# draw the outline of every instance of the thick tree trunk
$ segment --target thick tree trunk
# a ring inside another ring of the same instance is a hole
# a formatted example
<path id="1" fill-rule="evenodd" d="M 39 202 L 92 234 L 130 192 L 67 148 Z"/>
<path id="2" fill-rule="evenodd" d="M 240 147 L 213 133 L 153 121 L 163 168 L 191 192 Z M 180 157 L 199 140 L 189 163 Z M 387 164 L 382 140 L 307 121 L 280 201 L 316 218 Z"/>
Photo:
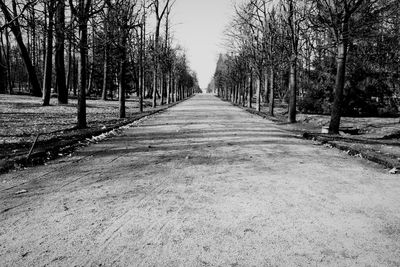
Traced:
<path id="1" fill-rule="evenodd" d="M 293 55 L 290 62 L 290 67 L 289 88 L 289 95 L 290 93 L 289 100 L 289 101 L 288 122 L 293 123 L 297 122 L 296 121 L 296 107 L 297 87 L 297 56 Z"/>
<path id="2" fill-rule="evenodd" d="M 65 0 L 58 0 L 57 3 L 56 28 L 56 49 L 55 60 L 56 78 L 56 82 L 58 90 L 58 104 L 68 104 L 68 89 L 66 85 L 65 64 L 64 56 L 65 48 L 65 5 Z"/>
<path id="3" fill-rule="evenodd" d="M 48 12 L 47 38 L 45 62 L 45 67 L 43 85 L 43 106 L 47 106 L 50 105 L 50 101 L 52 84 L 53 56 L 53 31 L 54 19 L 53 21 L 54 14 L 54 10 L 53 3 L 49 3 L 47 8 Z"/>
<path id="4" fill-rule="evenodd" d="M 337 134 L 339 133 L 341 114 L 343 94 L 344 87 L 345 81 L 345 73 L 347 53 L 347 45 L 346 40 L 343 39 L 347 37 L 341 37 L 341 41 L 337 47 L 337 66 L 335 86 L 335 92 L 334 101 L 331 112 L 331 118 L 329 128 L 329 134 Z"/>

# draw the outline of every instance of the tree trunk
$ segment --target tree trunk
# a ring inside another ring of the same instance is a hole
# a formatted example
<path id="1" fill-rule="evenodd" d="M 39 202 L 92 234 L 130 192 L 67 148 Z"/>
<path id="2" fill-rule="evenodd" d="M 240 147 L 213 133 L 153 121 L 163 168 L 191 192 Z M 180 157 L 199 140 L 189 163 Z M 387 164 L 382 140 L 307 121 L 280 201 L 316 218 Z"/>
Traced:
<path id="1" fill-rule="evenodd" d="M 126 74 L 128 65 L 127 58 L 127 28 L 123 28 L 125 29 L 122 29 L 122 33 L 120 46 L 121 46 L 120 54 L 121 58 L 120 66 L 119 79 L 119 102 L 120 106 L 119 108 L 120 118 L 126 118 L 126 91 L 127 87 Z"/>
<path id="2" fill-rule="evenodd" d="M 34 65 L 33 65 L 28 51 L 23 41 L 22 34 L 18 20 L 18 19 L 12 17 L 7 6 L 3 0 L 0 0 L 0 7 L 3 12 L 5 18 L 8 23 L 11 23 L 10 28 L 14 35 L 17 43 L 20 50 L 21 56 L 24 62 L 26 69 L 28 73 L 30 82 L 32 87 L 31 88 L 31 95 L 41 97 L 42 95 L 39 80 L 38 80 Z M 16 5 L 15 0 L 13 0 L 13 4 Z"/>
<path id="3" fill-rule="evenodd" d="M 79 24 L 79 31 L 80 35 L 79 46 L 80 56 L 78 70 L 79 83 L 78 98 L 77 126 L 78 129 L 87 128 L 86 115 L 86 84 L 87 80 L 86 76 L 87 66 L 87 47 L 88 33 L 87 20 L 81 18 Z"/>
<path id="4" fill-rule="evenodd" d="M 52 84 L 53 56 L 53 40 L 54 10 L 53 3 L 49 1 L 47 8 L 48 12 L 47 39 L 45 62 L 45 69 L 43 87 L 43 106 L 47 106 L 50 105 L 50 101 Z"/>
<path id="5" fill-rule="evenodd" d="M 262 80 L 262 71 L 260 71 L 258 76 L 257 85 L 257 102 L 256 107 L 257 111 L 260 111 L 261 109 L 261 96 Z"/>
<path id="6" fill-rule="evenodd" d="M 263 86 L 264 90 L 264 99 L 265 103 L 269 103 L 269 78 L 268 76 L 269 74 L 267 70 L 264 73 L 264 82 Z"/>
<path id="7" fill-rule="evenodd" d="M 253 90 L 253 72 L 251 72 L 249 78 L 249 82 L 248 99 L 248 107 L 251 108 L 252 108 L 252 104 Z"/>
<path id="8" fill-rule="evenodd" d="M 72 77 L 72 41 L 72 37 L 69 38 L 68 55 L 68 62 L 67 77 L 67 81 L 66 88 L 67 86 L 67 91 L 70 91 L 72 87 L 71 85 L 72 85 L 71 79 Z"/>
<path id="9" fill-rule="evenodd" d="M 171 101 L 169 100 L 171 100 L 170 97 L 170 73 L 168 73 L 167 76 L 166 80 L 166 84 L 167 88 L 166 87 L 167 94 L 166 92 L 167 96 L 166 97 L 167 105 L 169 105 Z"/>
<path id="10" fill-rule="evenodd" d="M 5 29 L 6 39 L 6 53 L 7 53 L 6 57 L 7 65 L 7 71 L 8 85 L 9 93 L 12 94 L 13 90 L 13 83 L 11 77 L 11 61 L 10 56 L 11 50 L 9 38 L 9 34 L 8 29 Z"/>
<path id="11" fill-rule="evenodd" d="M 347 54 L 347 41 L 345 40 L 346 36 L 343 34 L 339 43 L 337 46 L 337 67 L 335 85 L 335 93 L 333 107 L 332 105 L 331 118 L 329 128 L 329 134 L 338 134 L 340 125 L 342 103 L 343 93 L 345 81 L 345 73 Z"/>
<path id="12" fill-rule="evenodd" d="M 290 94 L 289 101 L 288 122 L 293 123 L 297 122 L 296 121 L 296 106 L 297 86 L 297 56 L 293 55 L 290 62 L 290 67 L 289 88 L 289 92 Z"/>
<path id="13" fill-rule="evenodd" d="M 145 42 L 145 20 L 143 15 L 143 23 L 141 29 L 141 35 L 140 40 L 141 38 L 140 45 L 140 78 L 139 97 L 139 112 L 142 113 L 143 111 L 143 98 L 145 87 L 145 71 L 144 66 L 145 54 L 145 46 L 144 48 Z"/>
<path id="14" fill-rule="evenodd" d="M 157 97 L 158 85 L 159 67 L 159 37 L 160 31 L 161 19 L 157 19 L 156 29 L 155 38 L 154 43 L 155 41 L 155 69 L 153 75 L 154 75 L 153 80 L 153 99 L 152 106 L 154 109 L 157 105 Z"/>
<path id="15" fill-rule="evenodd" d="M 56 49 L 55 60 L 56 76 L 56 80 L 58 91 L 58 104 L 68 104 L 68 90 L 66 85 L 65 64 L 64 56 L 65 48 L 65 32 L 64 34 L 65 28 L 65 0 L 58 0 L 57 4 L 56 27 Z"/>
<path id="16" fill-rule="evenodd" d="M 271 66 L 270 79 L 270 88 L 269 105 L 269 114 L 272 116 L 274 116 L 274 108 L 275 104 L 274 97 L 275 99 L 274 90 L 274 82 L 275 78 L 274 75 L 274 71 L 272 67 Z"/>
<path id="17" fill-rule="evenodd" d="M 166 86 L 165 81 L 165 75 L 161 75 L 160 80 L 161 101 L 161 105 L 164 105 L 165 99 L 165 93 L 166 89 L 165 84 Z"/>
<path id="18" fill-rule="evenodd" d="M 107 100 L 107 96 L 108 70 L 109 50 L 109 35 L 108 30 L 109 32 L 108 25 L 108 21 L 109 11 L 107 7 L 105 11 L 104 30 L 104 35 L 105 33 L 104 42 L 104 54 L 103 71 L 103 75 L 102 94 L 101 98 L 104 102 L 105 101 Z"/>
<path id="19" fill-rule="evenodd" d="M 105 46 L 104 56 L 103 69 L 103 79 L 102 90 L 102 94 L 101 99 L 104 101 L 108 100 L 107 99 L 107 85 L 108 79 L 107 81 L 108 69 L 108 57 L 109 59 L 107 43 Z M 108 42 L 106 36 L 106 41 L 104 42 Z"/>
<path id="20" fill-rule="evenodd" d="M 5 94 L 7 89 L 8 78 L 7 77 L 6 62 L 4 45 L 3 38 L 3 34 L 4 33 L 0 32 L 1 45 L 0 46 L 0 92 L 1 94 Z"/>
<path id="21" fill-rule="evenodd" d="M 125 59 L 124 58 L 120 64 L 119 81 L 120 79 L 119 86 L 119 116 L 122 120 L 122 118 L 126 118 L 126 94 L 126 79 L 125 75 L 127 68 L 127 63 Z"/>

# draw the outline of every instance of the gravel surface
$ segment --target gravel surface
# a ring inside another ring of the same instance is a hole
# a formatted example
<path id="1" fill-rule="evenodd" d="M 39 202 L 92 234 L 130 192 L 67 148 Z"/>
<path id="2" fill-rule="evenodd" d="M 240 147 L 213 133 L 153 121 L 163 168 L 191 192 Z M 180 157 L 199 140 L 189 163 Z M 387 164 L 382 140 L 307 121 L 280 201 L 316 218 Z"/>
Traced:
<path id="1" fill-rule="evenodd" d="M 150 117 L 138 125 L 127 129 L 120 135 L 79 150 L 69 157 L 59 159 L 46 166 L 41 166 L 0 176 L 0 266 L 310 266 L 400 266 L 400 178 L 377 165 L 301 139 L 265 120 L 209 95 L 198 95 L 160 114 Z"/>

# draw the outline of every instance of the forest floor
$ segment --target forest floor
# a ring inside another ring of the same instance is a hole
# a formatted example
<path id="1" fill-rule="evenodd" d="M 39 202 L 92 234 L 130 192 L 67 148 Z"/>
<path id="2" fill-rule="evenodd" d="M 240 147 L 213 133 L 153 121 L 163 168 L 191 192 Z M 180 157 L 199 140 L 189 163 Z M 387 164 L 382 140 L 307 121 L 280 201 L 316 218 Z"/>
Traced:
<path id="1" fill-rule="evenodd" d="M 380 165 L 304 139 L 270 121 L 244 111 L 210 95 L 197 95 L 192 98 L 123 130 L 117 135 L 86 147 L 80 148 L 69 157 L 59 158 L 44 165 L 0 175 L 0 266 L 400 266 L 400 180 L 397 175 L 391 175 Z"/>
<path id="2" fill-rule="evenodd" d="M 88 141 L 94 136 L 103 134 L 122 126 L 159 111 L 164 110 L 168 106 L 162 106 L 155 109 L 151 108 L 151 101 L 147 100 L 144 101 L 144 112 L 139 114 L 138 107 L 138 98 L 127 99 L 126 105 L 127 119 L 119 119 L 119 105 L 118 101 L 87 100 L 87 118 L 88 128 L 81 130 L 75 128 L 76 123 L 77 103 L 77 99 L 70 99 L 69 104 L 65 105 L 57 105 L 57 99 L 51 98 L 51 106 L 43 107 L 41 104 L 41 99 L 25 95 L 8 95 L 0 94 L 0 173 L 6 171 L 11 168 L 19 168 L 33 164 L 42 163 L 50 159 L 70 153 L 77 145 L 83 144 Z M 37 136 L 38 136 L 37 142 L 28 160 L 27 157 Z"/>
<path id="3" fill-rule="evenodd" d="M 400 118 L 368 117 L 343 117 L 341 120 L 341 128 L 342 130 L 340 135 L 330 135 L 321 133 L 322 127 L 329 127 L 330 116 L 326 115 L 302 114 L 297 114 L 297 123 L 293 124 L 287 123 L 287 107 L 284 105 L 279 105 L 275 109 L 275 117 L 268 116 L 268 107 L 263 106 L 261 112 L 257 112 L 253 109 L 245 109 L 250 112 L 256 114 L 273 121 L 285 129 L 292 131 L 305 138 L 321 142 L 328 145 L 341 149 L 351 155 L 356 156 L 363 157 L 383 165 L 391 169 L 396 169 L 400 172 Z"/>

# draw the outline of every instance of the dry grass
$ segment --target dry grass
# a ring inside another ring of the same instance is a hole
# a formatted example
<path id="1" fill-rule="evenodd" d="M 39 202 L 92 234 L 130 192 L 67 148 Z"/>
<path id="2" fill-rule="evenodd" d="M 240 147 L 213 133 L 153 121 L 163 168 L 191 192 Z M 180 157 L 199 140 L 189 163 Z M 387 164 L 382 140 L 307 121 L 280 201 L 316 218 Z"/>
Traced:
<path id="1" fill-rule="evenodd" d="M 4 95 L 0 95 L 0 144 L 10 143 L 27 142 L 31 141 L 37 134 L 47 134 L 56 131 L 71 129 L 75 127 L 77 110 L 77 100 L 71 99 L 69 105 L 57 105 L 57 99 L 51 99 L 51 106 L 43 107 L 39 98 L 28 96 Z M 118 101 L 87 100 L 87 119 L 89 127 L 100 127 L 112 124 L 119 120 L 119 106 Z M 135 99 L 131 99 L 126 102 L 127 108 L 127 118 L 138 113 L 138 103 Z M 146 101 L 145 106 L 150 106 Z"/>

